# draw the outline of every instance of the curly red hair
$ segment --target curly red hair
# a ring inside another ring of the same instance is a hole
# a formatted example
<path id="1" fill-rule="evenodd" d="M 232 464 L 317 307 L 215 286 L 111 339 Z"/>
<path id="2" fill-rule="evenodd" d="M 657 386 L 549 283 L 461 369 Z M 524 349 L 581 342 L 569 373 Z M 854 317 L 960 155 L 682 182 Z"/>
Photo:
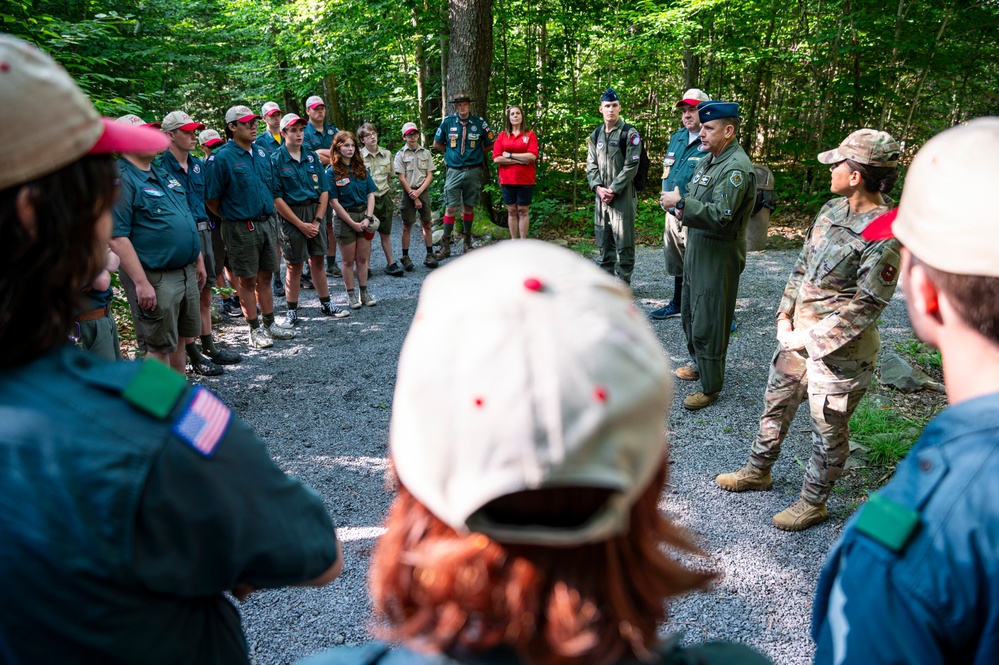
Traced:
<path id="1" fill-rule="evenodd" d="M 352 132 L 345 130 L 341 130 L 334 137 L 330 151 L 331 163 L 335 177 L 339 179 L 350 177 L 359 180 L 367 178 L 367 169 L 359 153 L 358 141 Z M 355 146 L 355 154 L 349 165 L 344 161 L 339 151 L 340 147 L 345 144 L 349 139 Z"/>

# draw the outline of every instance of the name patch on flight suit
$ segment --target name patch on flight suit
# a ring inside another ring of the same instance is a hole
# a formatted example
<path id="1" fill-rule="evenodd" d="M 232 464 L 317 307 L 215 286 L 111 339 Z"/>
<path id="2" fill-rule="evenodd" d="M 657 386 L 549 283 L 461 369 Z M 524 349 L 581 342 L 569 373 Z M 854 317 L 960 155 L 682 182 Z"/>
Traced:
<path id="1" fill-rule="evenodd" d="M 909 508 L 884 497 L 880 494 L 874 493 L 862 508 L 855 525 L 857 530 L 896 553 L 902 552 L 919 525 L 919 513 Z"/>

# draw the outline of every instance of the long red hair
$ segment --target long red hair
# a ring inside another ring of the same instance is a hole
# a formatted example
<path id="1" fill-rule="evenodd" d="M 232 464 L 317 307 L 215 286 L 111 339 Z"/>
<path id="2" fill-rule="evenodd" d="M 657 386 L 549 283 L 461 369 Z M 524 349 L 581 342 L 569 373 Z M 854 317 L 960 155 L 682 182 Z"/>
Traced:
<path id="1" fill-rule="evenodd" d="M 363 160 L 360 155 L 360 147 L 354 134 L 346 130 L 341 130 L 334 137 L 330 153 L 332 169 L 337 179 L 349 177 L 359 180 L 367 178 L 367 170 Z M 343 159 L 339 151 L 340 147 L 345 144 L 349 139 L 355 146 L 355 153 L 349 165 Z"/>

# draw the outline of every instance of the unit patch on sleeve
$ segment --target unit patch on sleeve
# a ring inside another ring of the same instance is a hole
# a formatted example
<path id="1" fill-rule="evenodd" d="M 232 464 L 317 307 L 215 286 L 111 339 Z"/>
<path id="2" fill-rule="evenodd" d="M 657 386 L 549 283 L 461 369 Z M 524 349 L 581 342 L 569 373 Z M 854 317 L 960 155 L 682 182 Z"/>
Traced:
<path id="1" fill-rule="evenodd" d="M 729 179 L 731 184 L 735 187 L 740 187 L 744 180 L 742 173 L 738 171 L 733 171 L 730 175 Z"/>
<path id="2" fill-rule="evenodd" d="M 896 278 L 898 270 L 896 266 L 895 266 L 886 262 L 879 276 L 883 284 L 888 285 L 893 284 Z"/>

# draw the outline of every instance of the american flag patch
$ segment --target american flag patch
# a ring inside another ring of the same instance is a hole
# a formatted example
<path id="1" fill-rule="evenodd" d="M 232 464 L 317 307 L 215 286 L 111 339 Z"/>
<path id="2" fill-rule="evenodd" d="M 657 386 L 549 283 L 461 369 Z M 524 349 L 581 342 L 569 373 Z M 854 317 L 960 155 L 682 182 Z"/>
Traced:
<path id="1" fill-rule="evenodd" d="M 211 457 L 226 431 L 232 417 L 230 409 L 217 397 L 205 388 L 197 387 L 194 392 L 194 396 L 183 413 L 173 425 L 173 433 L 204 457 Z"/>

